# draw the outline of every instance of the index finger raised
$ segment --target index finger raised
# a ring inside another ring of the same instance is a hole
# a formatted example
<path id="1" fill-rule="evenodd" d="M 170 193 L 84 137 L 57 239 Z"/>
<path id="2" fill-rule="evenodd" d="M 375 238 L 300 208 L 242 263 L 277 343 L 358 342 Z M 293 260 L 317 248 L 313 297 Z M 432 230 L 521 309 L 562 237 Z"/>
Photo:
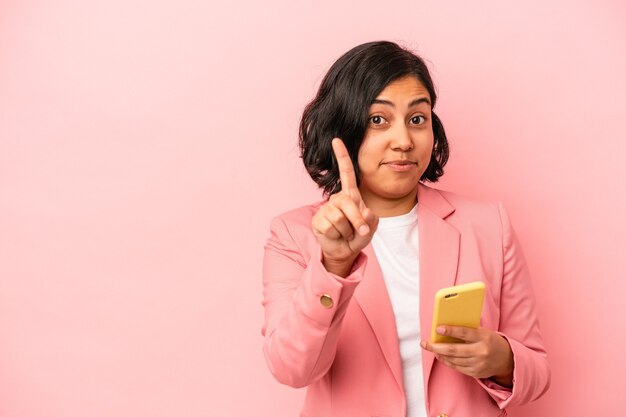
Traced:
<path id="1" fill-rule="evenodd" d="M 356 177 L 353 165 L 349 153 L 342 140 L 338 138 L 334 138 L 332 141 L 332 145 L 333 151 L 337 160 L 341 184 L 342 191 L 347 191 L 351 193 L 358 192 Z"/>

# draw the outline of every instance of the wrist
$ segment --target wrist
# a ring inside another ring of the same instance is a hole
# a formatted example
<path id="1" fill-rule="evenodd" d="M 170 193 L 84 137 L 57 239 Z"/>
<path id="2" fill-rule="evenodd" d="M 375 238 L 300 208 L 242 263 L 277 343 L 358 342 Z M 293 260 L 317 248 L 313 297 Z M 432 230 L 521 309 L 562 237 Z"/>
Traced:
<path id="1" fill-rule="evenodd" d="M 507 388 L 512 388 L 513 386 L 513 373 L 510 374 L 505 376 L 495 376 L 495 375 L 489 378 L 491 380 L 497 384 Z"/>
<path id="2" fill-rule="evenodd" d="M 497 374 L 493 375 L 490 379 L 499 384 L 506 387 L 511 388 L 513 384 L 514 362 L 513 353 L 510 345 L 505 337 L 499 334 L 499 340 L 502 345 L 502 350 L 504 356 L 501 363 L 502 364 Z"/>
<path id="3" fill-rule="evenodd" d="M 323 266 L 327 271 L 343 278 L 347 277 L 351 272 L 355 261 L 359 254 L 357 254 L 345 260 L 334 260 L 324 257 L 322 261 Z"/>

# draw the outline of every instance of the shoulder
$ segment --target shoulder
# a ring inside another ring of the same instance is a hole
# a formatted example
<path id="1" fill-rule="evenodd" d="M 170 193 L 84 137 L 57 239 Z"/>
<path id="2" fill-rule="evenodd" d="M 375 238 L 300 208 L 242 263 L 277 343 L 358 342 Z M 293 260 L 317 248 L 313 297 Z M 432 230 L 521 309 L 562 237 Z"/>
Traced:
<path id="1" fill-rule="evenodd" d="M 282 213 L 273 218 L 270 225 L 270 237 L 267 242 L 268 245 L 277 248 L 287 248 L 291 251 L 299 253 L 305 256 L 314 252 L 318 244 L 312 231 L 311 225 L 313 217 L 319 208 L 325 201 L 318 202 L 298 207 Z"/>
<path id="2" fill-rule="evenodd" d="M 278 223 L 282 223 L 291 229 L 303 227 L 309 229 L 310 229 L 312 219 L 319 207 L 325 203 L 325 201 L 319 201 L 314 203 L 298 207 L 279 214 L 272 219 L 272 224 Z"/>
<path id="3" fill-rule="evenodd" d="M 484 227 L 500 229 L 502 227 L 503 217 L 506 217 L 506 212 L 501 202 L 497 201 L 481 199 L 460 194 L 455 192 L 433 188 L 422 184 L 422 193 L 425 205 L 441 215 L 450 223 L 463 227 Z"/>
<path id="4" fill-rule="evenodd" d="M 449 191 L 442 190 L 438 190 L 441 194 L 451 205 L 455 207 L 457 214 L 476 213 L 476 214 L 483 213 L 490 213 L 497 212 L 498 207 L 501 203 L 497 201 L 481 199 L 464 195 Z"/>
<path id="5" fill-rule="evenodd" d="M 420 183 L 419 188 L 419 201 L 424 203 L 425 205 L 438 211 L 444 210 L 448 210 L 456 212 L 459 211 L 463 212 L 470 211 L 480 211 L 497 209 L 499 202 L 475 198 L 450 191 L 432 187 L 432 186 Z"/>

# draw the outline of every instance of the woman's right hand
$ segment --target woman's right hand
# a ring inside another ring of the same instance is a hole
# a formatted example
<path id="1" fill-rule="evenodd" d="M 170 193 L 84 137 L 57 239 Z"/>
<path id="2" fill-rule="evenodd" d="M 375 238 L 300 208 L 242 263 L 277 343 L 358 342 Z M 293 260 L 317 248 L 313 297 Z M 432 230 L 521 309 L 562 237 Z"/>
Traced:
<path id="1" fill-rule="evenodd" d="M 341 191 L 331 196 L 328 202 L 320 207 L 312 220 L 312 226 L 313 232 L 321 246 L 323 257 L 322 261 L 327 271 L 343 277 L 349 275 L 355 259 L 370 242 L 378 224 L 378 217 L 364 204 L 357 186 L 357 182 L 353 165 L 348 152 L 343 142 L 338 138 L 333 138 L 332 146 L 338 165 L 341 184 Z"/>

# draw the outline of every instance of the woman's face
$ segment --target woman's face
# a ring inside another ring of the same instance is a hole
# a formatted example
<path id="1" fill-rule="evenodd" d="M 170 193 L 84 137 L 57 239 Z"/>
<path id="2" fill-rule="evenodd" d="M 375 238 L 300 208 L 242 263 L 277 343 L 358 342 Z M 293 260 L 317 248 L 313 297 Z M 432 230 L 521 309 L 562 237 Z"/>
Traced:
<path id="1" fill-rule="evenodd" d="M 411 199 L 414 205 L 418 181 L 430 162 L 434 139 L 431 116 L 431 98 L 425 87 L 414 76 L 408 76 L 390 83 L 378 96 L 370 107 L 368 124 L 364 139 L 358 153 L 358 161 L 360 173 L 360 184 L 359 189 L 366 204 L 389 206 L 389 203 L 400 202 Z"/>

